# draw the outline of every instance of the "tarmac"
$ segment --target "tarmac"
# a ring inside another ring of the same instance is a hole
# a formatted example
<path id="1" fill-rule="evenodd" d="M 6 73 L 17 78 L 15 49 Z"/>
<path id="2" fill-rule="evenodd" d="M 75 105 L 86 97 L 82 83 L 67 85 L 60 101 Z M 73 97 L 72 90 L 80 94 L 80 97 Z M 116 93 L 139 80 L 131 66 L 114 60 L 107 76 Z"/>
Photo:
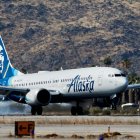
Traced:
<path id="1" fill-rule="evenodd" d="M 106 139 L 117 140 L 135 140 L 133 139 L 138 140 L 140 139 L 140 116 L 0 116 L 0 139 L 7 140 L 16 140 L 20 138 L 16 137 L 15 136 L 15 121 L 35 121 L 35 135 L 34 137 L 30 136 L 25 136 L 19 139 L 35 139 L 39 140 L 46 139 L 55 139 L 59 140 L 72 139 L 78 139 L 76 140 L 83 139 L 88 139 L 99 140 L 101 135 Z"/>

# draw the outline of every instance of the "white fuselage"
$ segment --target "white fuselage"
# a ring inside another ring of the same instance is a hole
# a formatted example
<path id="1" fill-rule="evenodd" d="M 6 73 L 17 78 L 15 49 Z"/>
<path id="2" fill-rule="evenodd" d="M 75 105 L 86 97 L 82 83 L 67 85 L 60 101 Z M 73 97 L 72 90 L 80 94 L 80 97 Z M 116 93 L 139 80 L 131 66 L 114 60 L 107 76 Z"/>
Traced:
<path id="1" fill-rule="evenodd" d="M 37 72 L 39 73 L 20 75 L 22 76 L 15 76 L 11 78 L 10 86 L 17 88 L 39 89 L 43 88 L 44 89 L 58 91 L 58 93 L 67 94 L 72 95 L 70 96 L 77 95 L 81 96 L 84 95 L 91 95 L 91 97 L 102 97 L 111 96 L 120 92 L 127 88 L 127 84 L 128 84 L 126 76 L 124 76 L 120 70 L 114 68 L 104 67 L 93 67 L 89 68 L 72 69 L 68 70 L 52 71 Z M 56 92 L 52 94 L 57 94 Z"/>

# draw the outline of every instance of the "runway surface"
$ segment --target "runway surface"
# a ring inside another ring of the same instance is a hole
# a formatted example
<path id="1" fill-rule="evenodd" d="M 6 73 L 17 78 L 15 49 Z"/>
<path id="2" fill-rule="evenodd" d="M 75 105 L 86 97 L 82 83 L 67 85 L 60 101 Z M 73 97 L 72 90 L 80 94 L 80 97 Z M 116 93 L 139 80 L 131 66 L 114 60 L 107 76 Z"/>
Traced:
<path id="1" fill-rule="evenodd" d="M 15 139 L 13 140 L 18 139 L 14 137 L 15 124 L 15 120 L 18 121 L 22 120 L 35 121 L 35 126 L 36 124 L 35 131 L 35 139 L 39 140 L 40 139 L 45 139 L 45 136 L 55 134 L 58 136 L 54 138 L 61 140 L 69 138 L 70 139 L 84 139 L 91 139 L 90 135 L 91 136 L 95 136 L 94 138 L 92 137 L 92 139 L 98 140 L 100 135 L 108 132 L 108 127 L 110 127 L 110 131 L 111 133 L 116 132 L 120 133 L 121 135 L 114 137 L 110 138 L 113 140 L 118 140 L 122 139 L 123 140 L 127 140 L 129 137 L 129 140 L 133 139 L 138 140 L 140 139 L 140 116 L 133 116 L 129 117 L 119 116 L 115 117 L 109 116 L 74 116 L 76 117 L 70 116 L 42 116 L 38 117 L 28 116 L 1 116 L 0 119 L 0 139 L 6 139 L 4 140 Z M 26 139 L 27 140 L 27 138 L 23 138 L 21 139 Z M 51 139 L 51 138 L 52 137 L 48 138 Z M 78 136 L 80 137 L 75 137 Z"/>

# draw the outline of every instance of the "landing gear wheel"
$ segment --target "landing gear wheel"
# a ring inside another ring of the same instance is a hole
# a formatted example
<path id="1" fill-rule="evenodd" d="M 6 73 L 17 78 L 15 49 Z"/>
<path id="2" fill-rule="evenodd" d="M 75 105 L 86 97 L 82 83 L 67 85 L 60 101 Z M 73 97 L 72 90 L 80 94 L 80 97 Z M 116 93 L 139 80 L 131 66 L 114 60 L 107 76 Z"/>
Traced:
<path id="1" fill-rule="evenodd" d="M 43 110 L 42 107 L 38 107 L 37 111 L 37 115 L 42 115 Z"/>
<path id="2" fill-rule="evenodd" d="M 117 108 L 118 98 L 117 97 L 113 99 L 112 98 L 111 109 L 113 110 L 117 110 Z"/>
<path id="3" fill-rule="evenodd" d="M 75 115 L 73 116 L 78 115 L 83 115 L 83 108 L 79 106 L 77 107 L 75 107 L 75 106 L 71 108 L 71 115 Z"/>
<path id="4" fill-rule="evenodd" d="M 76 107 L 72 107 L 71 110 L 71 115 L 75 116 L 77 114 L 77 110 Z"/>
<path id="5" fill-rule="evenodd" d="M 81 107 L 77 107 L 77 114 L 79 115 L 83 115 L 83 108 Z"/>
<path id="6" fill-rule="evenodd" d="M 32 115 L 36 115 L 36 108 L 35 107 L 31 107 L 31 113 Z"/>
<path id="7" fill-rule="evenodd" d="M 35 107 L 31 107 L 31 113 L 32 115 L 36 115 L 37 112 L 37 115 L 42 115 L 43 110 L 42 107 L 43 106 L 33 106 Z"/>
<path id="8" fill-rule="evenodd" d="M 117 106 L 114 104 L 112 104 L 111 107 L 112 110 L 117 110 Z"/>

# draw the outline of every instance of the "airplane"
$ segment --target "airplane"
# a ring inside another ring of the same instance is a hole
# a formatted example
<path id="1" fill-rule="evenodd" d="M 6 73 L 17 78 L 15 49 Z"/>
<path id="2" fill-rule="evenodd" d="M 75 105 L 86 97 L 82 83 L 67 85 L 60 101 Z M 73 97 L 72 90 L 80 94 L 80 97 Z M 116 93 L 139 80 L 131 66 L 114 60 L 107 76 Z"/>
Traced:
<path id="1" fill-rule="evenodd" d="M 71 115 L 83 115 L 83 109 L 80 105 L 82 102 L 89 99 L 105 97 L 111 100 L 114 96 L 126 90 L 130 86 L 130 88 L 139 87 L 140 85 L 136 85 L 132 86 L 133 85 L 128 85 L 128 81 L 126 75 L 120 70 L 115 68 L 109 67 L 94 67 L 82 68 L 63 70 L 63 69 L 56 71 L 40 71 L 36 73 L 24 74 L 13 67 L 10 61 L 6 50 L 1 35 L 0 38 L 0 90 L 5 91 L 5 97 L 4 97 L 19 103 L 27 104 L 31 106 L 31 115 L 42 115 L 43 109 L 42 107 L 50 104 L 57 103 L 75 103 L 75 106 L 71 106 Z"/>

